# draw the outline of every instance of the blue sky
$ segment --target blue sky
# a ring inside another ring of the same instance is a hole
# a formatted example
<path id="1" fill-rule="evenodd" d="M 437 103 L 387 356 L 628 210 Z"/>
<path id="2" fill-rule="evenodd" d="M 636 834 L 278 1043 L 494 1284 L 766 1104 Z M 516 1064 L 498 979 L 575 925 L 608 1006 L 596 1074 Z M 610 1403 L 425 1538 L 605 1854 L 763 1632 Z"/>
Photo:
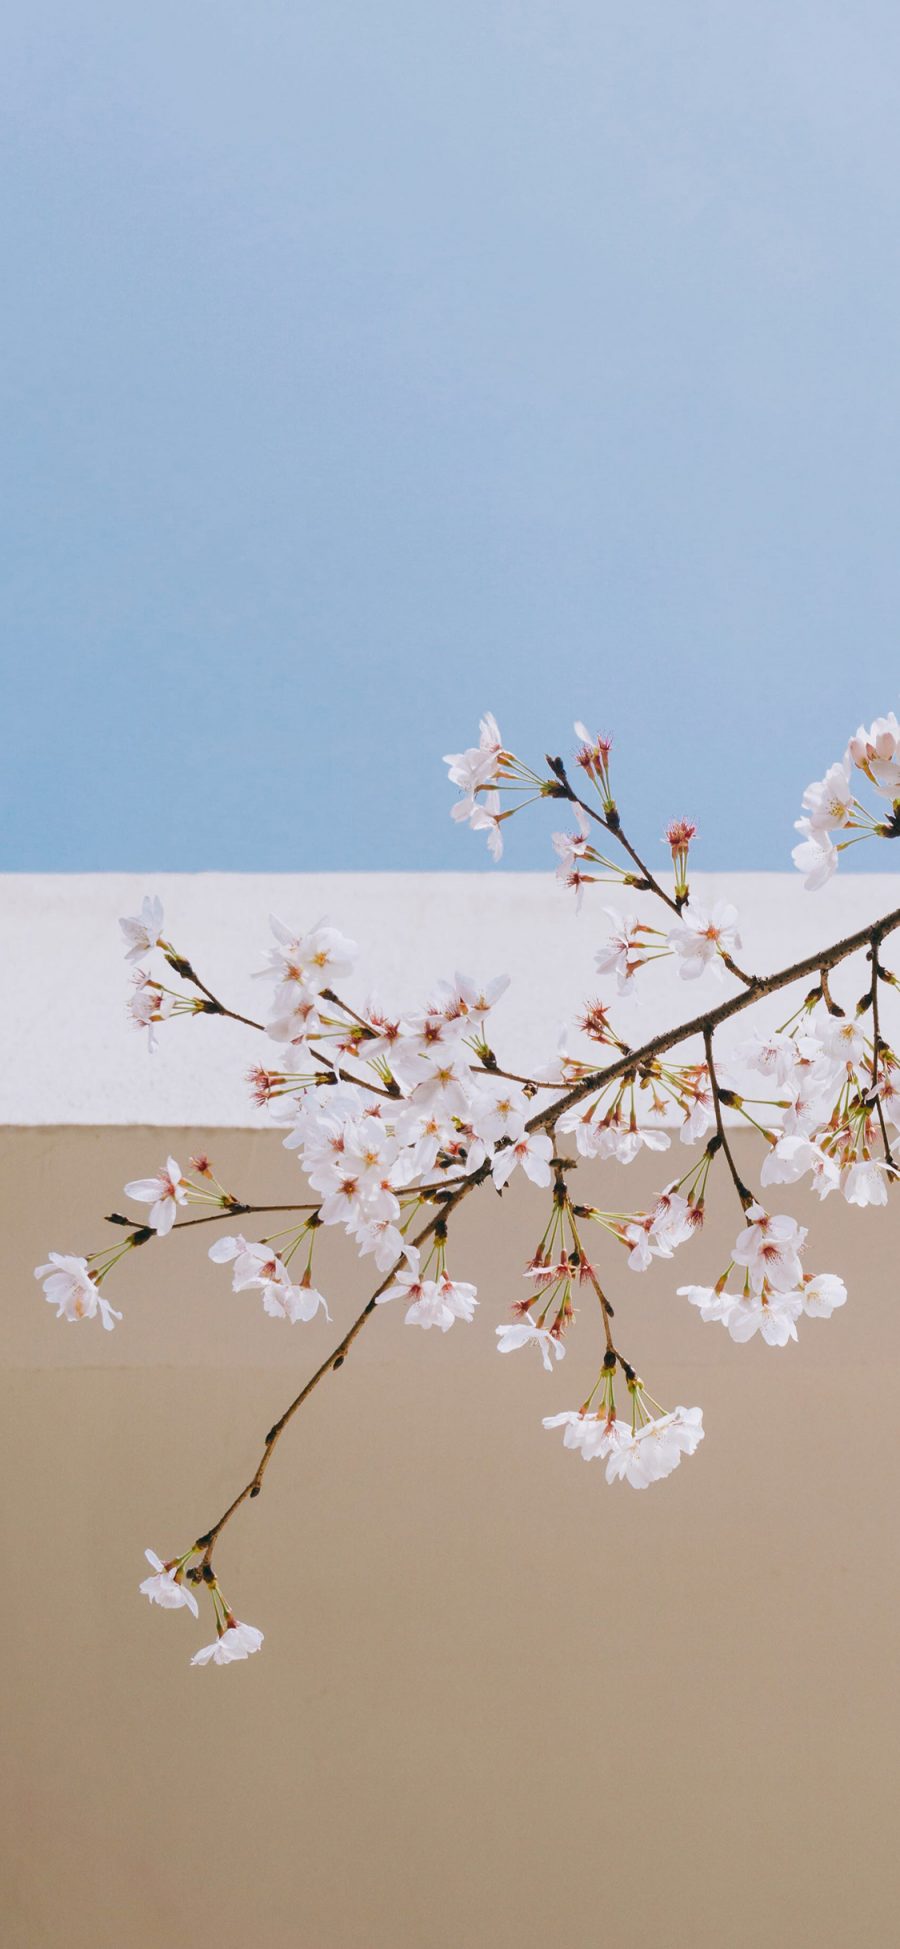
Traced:
<path id="1" fill-rule="evenodd" d="M 348 0 L 134 5 L 12 0 L 3 34 L 0 202 L 5 280 L 2 334 L 4 739 L 1 864 L 22 869 L 470 868 L 487 864 L 481 841 L 453 830 L 440 754 L 470 742 L 485 706 L 522 753 L 567 749 L 574 715 L 613 732 L 619 805 L 655 860 L 664 818 L 685 811 L 701 825 L 698 867 L 786 865 L 802 786 L 838 754 L 857 721 L 898 704 L 900 591 L 900 14 L 893 5 L 576 0 Z M 508 831 L 512 867 L 545 863 L 550 815 Z M 859 867 L 888 863 L 868 845 L 848 856 Z"/>

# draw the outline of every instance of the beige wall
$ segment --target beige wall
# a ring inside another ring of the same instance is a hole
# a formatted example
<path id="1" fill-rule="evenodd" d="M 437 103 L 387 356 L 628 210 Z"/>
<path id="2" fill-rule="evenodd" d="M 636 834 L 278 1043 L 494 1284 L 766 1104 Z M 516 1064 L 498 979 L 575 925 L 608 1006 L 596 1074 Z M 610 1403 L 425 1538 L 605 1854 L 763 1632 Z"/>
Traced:
<path id="1" fill-rule="evenodd" d="M 844 1272 L 852 1300 L 832 1322 L 806 1322 L 798 1348 L 737 1347 L 673 1296 L 676 1283 L 713 1271 L 736 1218 L 722 1186 L 722 1217 L 671 1266 L 617 1278 L 619 1340 L 661 1399 L 703 1405 L 708 1436 L 697 1456 L 646 1496 L 612 1487 L 540 1427 L 540 1415 L 578 1403 L 597 1364 L 598 1329 L 586 1305 L 563 1365 L 551 1379 L 527 1353 L 498 1360 L 492 1342 L 539 1228 L 537 1195 L 482 1196 L 460 1215 L 453 1265 L 482 1288 L 478 1322 L 445 1338 L 406 1331 L 396 1310 L 378 1313 L 340 1375 L 330 1377 L 285 1439 L 262 1494 L 222 1539 L 218 1571 L 238 1611 L 268 1634 L 261 1656 L 230 1670 L 188 1668 L 203 1635 L 186 1614 L 161 1615 L 136 1595 L 145 1543 L 166 1554 L 204 1528 L 251 1469 L 265 1430 L 364 1295 L 366 1271 L 328 1240 L 334 1326 L 281 1327 L 207 1263 L 197 1238 L 137 1254 L 115 1289 L 127 1318 L 114 1335 L 56 1324 L 30 1273 L 47 1248 L 88 1249 L 103 1235 L 91 1216 L 120 1203 L 123 1179 L 154 1167 L 164 1148 L 155 1131 L 74 1130 L 7 1133 L 2 1175 L 11 1241 L 3 1304 L 4 1876 L 2 1941 L 12 1949 L 155 1949 L 185 1934 L 224 1949 L 450 1949 L 631 1939 L 702 1948 L 893 1943 L 897 1938 L 897 1381 L 896 1213 L 859 1214 L 833 1199 L 814 1211 L 810 1266 Z M 291 1194 L 297 1168 L 270 1137 L 227 1131 L 209 1145 L 225 1181 L 247 1196 Z M 659 1178 L 659 1165 L 628 1175 L 639 1200 Z M 176 1156 L 200 1140 L 178 1132 Z"/>

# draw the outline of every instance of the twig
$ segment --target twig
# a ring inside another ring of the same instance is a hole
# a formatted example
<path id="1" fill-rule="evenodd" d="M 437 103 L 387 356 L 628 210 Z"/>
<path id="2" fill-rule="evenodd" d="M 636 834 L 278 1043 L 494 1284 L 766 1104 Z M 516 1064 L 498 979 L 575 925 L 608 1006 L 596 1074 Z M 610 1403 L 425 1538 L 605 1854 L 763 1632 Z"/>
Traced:
<path id="1" fill-rule="evenodd" d="M 212 1527 L 197 1539 L 196 1548 L 203 1551 L 203 1563 L 209 1564 L 216 1540 L 224 1527 L 244 1501 L 259 1495 L 271 1455 L 286 1426 L 326 1374 L 341 1367 L 351 1346 L 374 1311 L 379 1298 L 387 1289 L 403 1262 L 403 1254 L 395 1263 L 343 1337 L 268 1432 L 260 1459 L 254 1474 Z M 412 1243 L 417 1246 L 445 1225 L 450 1212 L 487 1174 L 489 1167 L 486 1163 L 462 1184 L 452 1198 L 418 1233 Z"/>
<path id="2" fill-rule="evenodd" d="M 721 1109 L 721 1095 L 713 1058 L 713 1038 L 711 1029 L 707 1028 L 704 1035 L 707 1067 L 712 1093 L 717 1136 L 717 1146 L 722 1150 L 727 1162 L 739 1199 L 744 1210 L 754 1202 L 753 1196 L 740 1178 L 731 1149 L 726 1136 Z"/>

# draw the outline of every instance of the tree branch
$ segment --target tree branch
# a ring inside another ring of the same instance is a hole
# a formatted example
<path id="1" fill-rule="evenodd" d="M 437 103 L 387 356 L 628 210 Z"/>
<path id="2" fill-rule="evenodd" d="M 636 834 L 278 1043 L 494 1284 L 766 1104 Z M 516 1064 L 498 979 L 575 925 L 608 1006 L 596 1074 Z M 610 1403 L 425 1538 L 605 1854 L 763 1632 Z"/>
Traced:
<path id="1" fill-rule="evenodd" d="M 860 949 L 871 946 L 875 963 L 881 939 L 900 926 L 900 909 L 896 909 L 863 929 L 769 976 L 757 978 L 751 986 L 722 1003 L 661 1034 L 601 1070 L 584 1077 L 564 1095 L 532 1116 L 526 1128 L 531 1132 L 552 1125 L 564 1111 L 609 1082 L 698 1034 L 704 1039 L 716 1113 L 717 1136 L 728 1161 L 742 1204 L 752 1199 L 739 1178 L 724 1131 L 712 1057 L 712 1039 L 715 1028 L 765 995 L 775 993 L 810 974 L 822 975 Z M 335 1347 L 269 1430 L 256 1470 L 214 1525 L 197 1539 L 196 1549 L 203 1552 L 202 1564 L 209 1565 L 217 1538 L 240 1506 L 260 1493 L 271 1456 L 285 1428 L 329 1371 L 337 1371 L 402 1263 L 398 1260 Z M 490 1174 L 488 1161 L 454 1189 L 412 1241 L 417 1246 L 439 1231 L 445 1231 L 448 1218 L 457 1205 Z M 608 1351 L 614 1353 L 609 1305 L 596 1278 L 593 1283 L 601 1304 Z M 873 966 L 873 982 L 878 980 Z"/>

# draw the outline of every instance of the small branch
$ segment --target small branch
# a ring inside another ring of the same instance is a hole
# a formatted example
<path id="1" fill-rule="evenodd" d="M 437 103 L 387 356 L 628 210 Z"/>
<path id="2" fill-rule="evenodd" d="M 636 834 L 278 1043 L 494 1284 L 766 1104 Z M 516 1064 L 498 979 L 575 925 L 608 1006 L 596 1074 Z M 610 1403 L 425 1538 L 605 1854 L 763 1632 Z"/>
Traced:
<path id="1" fill-rule="evenodd" d="M 845 1010 L 835 1002 L 831 993 L 828 970 L 824 967 L 821 971 L 821 988 L 822 998 L 829 1013 L 832 1017 L 841 1018 L 845 1017 Z"/>
<path id="2" fill-rule="evenodd" d="M 274 1213 L 318 1211 L 320 1200 L 314 1203 L 253 1205 L 235 1201 L 213 1213 L 198 1218 L 179 1221 L 166 1236 L 173 1237 L 185 1230 L 246 1215 Z M 159 1236 L 151 1226 L 137 1226 L 130 1242 L 133 1246 L 142 1245 Z M 105 1222 L 126 1227 L 136 1222 L 121 1214 L 114 1212 L 106 1215 Z"/>
<path id="3" fill-rule="evenodd" d="M 708 1027 L 704 1034 L 707 1067 L 712 1092 L 717 1135 L 717 1146 L 721 1148 L 726 1159 L 743 1211 L 754 1202 L 752 1195 L 743 1182 L 738 1172 L 731 1149 L 726 1136 L 722 1114 L 720 1091 L 713 1058 L 713 1041 L 712 1032 Z"/>
<path id="4" fill-rule="evenodd" d="M 244 1501 L 255 1498 L 261 1491 L 264 1476 L 275 1447 L 285 1428 L 328 1372 L 340 1369 L 351 1346 L 374 1311 L 379 1298 L 387 1289 L 403 1262 L 401 1256 L 369 1299 L 346 1333 L 268 1432 L 260 1459 L 254 1474 L 212 1527 L 198 1538 L 196 1547 L 203 1550 L 203 1564 L 209 1564 L 216 1541 L 222 1530 Z M 485 1164 L 461 1185 L 454 1195 L 418 1233 L 412 1243 L 417 1246 L 445 1225 L 451 1210 L 487 1175 L 489 1166 Z"/>
<path id="5" fill-rule="evenodd" d="M 680 916 L 687 899 L 674 898 L 667 893 L 625 834 L 617 815 L 614 821 L 606 818 L 576 794 L 569 780 L 563 764 L 559 759 L 554 768 L 568 798 L 613 837 L 617 840 L 638 868 L 644 889 L 656 895 L 676 917 Z M 721 959 L 730 972 L 750 989 L 758 988 L 758 978 L 747 974 L 724 950 L 720 949 Z"/>
<path id="6" fill-rule="evenodd" d="M 208 1007 L 204 1012 L 220 1015 L 239 1022 L 265 1034 L 265 1025 L 228 1007 L 220 1001 L 206 984 L 200 979 L 189 960 L 179 955 L 174 950 L 165 954 L 165 958 L 168 964 L 181 978 L 190 982 L 207 998 Z"/>
<path id="7" fill-rule="evenodd" d="M 558 1083 L 543 1081 L 518 1074 L 499 1067 L 495 1063 L 483 1062 L 469 1065 L 470 1072 L 478 1075 L 512 1081 L 530 1090 L 545 1089 L 556 1089 L 562 1086 Z"/>
<path id="8" fill-rule="evenodd" d="M 618 1359 L 621 1359 L 616 1350 L 611 1327 L 612 1309 L 601 1286 L 590 1260 L 584 1250 L 576 1224 L 573 1206 L 571 1199 L 566 1191 L 565 1200 L 571 1233 L 579 1254 L 580 1264 L 586 1268 L 589 1280 L 600 1303 L 607 1351 Z"/>
<path id="9" fill-rule="evenodd" d="M 873 1091 L 879 1090 L 875 1097 L 875 1106 L 881 1134 L 886 1162 L 892 1175 L 896 1173 L 896 1167 L 889 1138 L 879 1087 L 879 1058 L 883 1045 L 880 1033 L 879 1002 L 879 981 L 881 972 L 879 962 L 881 935 L 877 933 L 872 937 L 871 958 L 872 971 L 871 986 L 871 999 L 873 1026 L 873 1049 L 871 1077 Z"/>
<path id="10" fill-rule="evenodd" d="M 563 768 L 558 774 L 566 789 L 566 796 L 609 834 L 617 840 L 637 867 L 647 890 L 653 892 L 678 917 L 681 911 L 677 901 L 666 892 L 637 852 L 618 822 L 612 823 L 587 802 L 581 799 L 573 789 Z"/>

